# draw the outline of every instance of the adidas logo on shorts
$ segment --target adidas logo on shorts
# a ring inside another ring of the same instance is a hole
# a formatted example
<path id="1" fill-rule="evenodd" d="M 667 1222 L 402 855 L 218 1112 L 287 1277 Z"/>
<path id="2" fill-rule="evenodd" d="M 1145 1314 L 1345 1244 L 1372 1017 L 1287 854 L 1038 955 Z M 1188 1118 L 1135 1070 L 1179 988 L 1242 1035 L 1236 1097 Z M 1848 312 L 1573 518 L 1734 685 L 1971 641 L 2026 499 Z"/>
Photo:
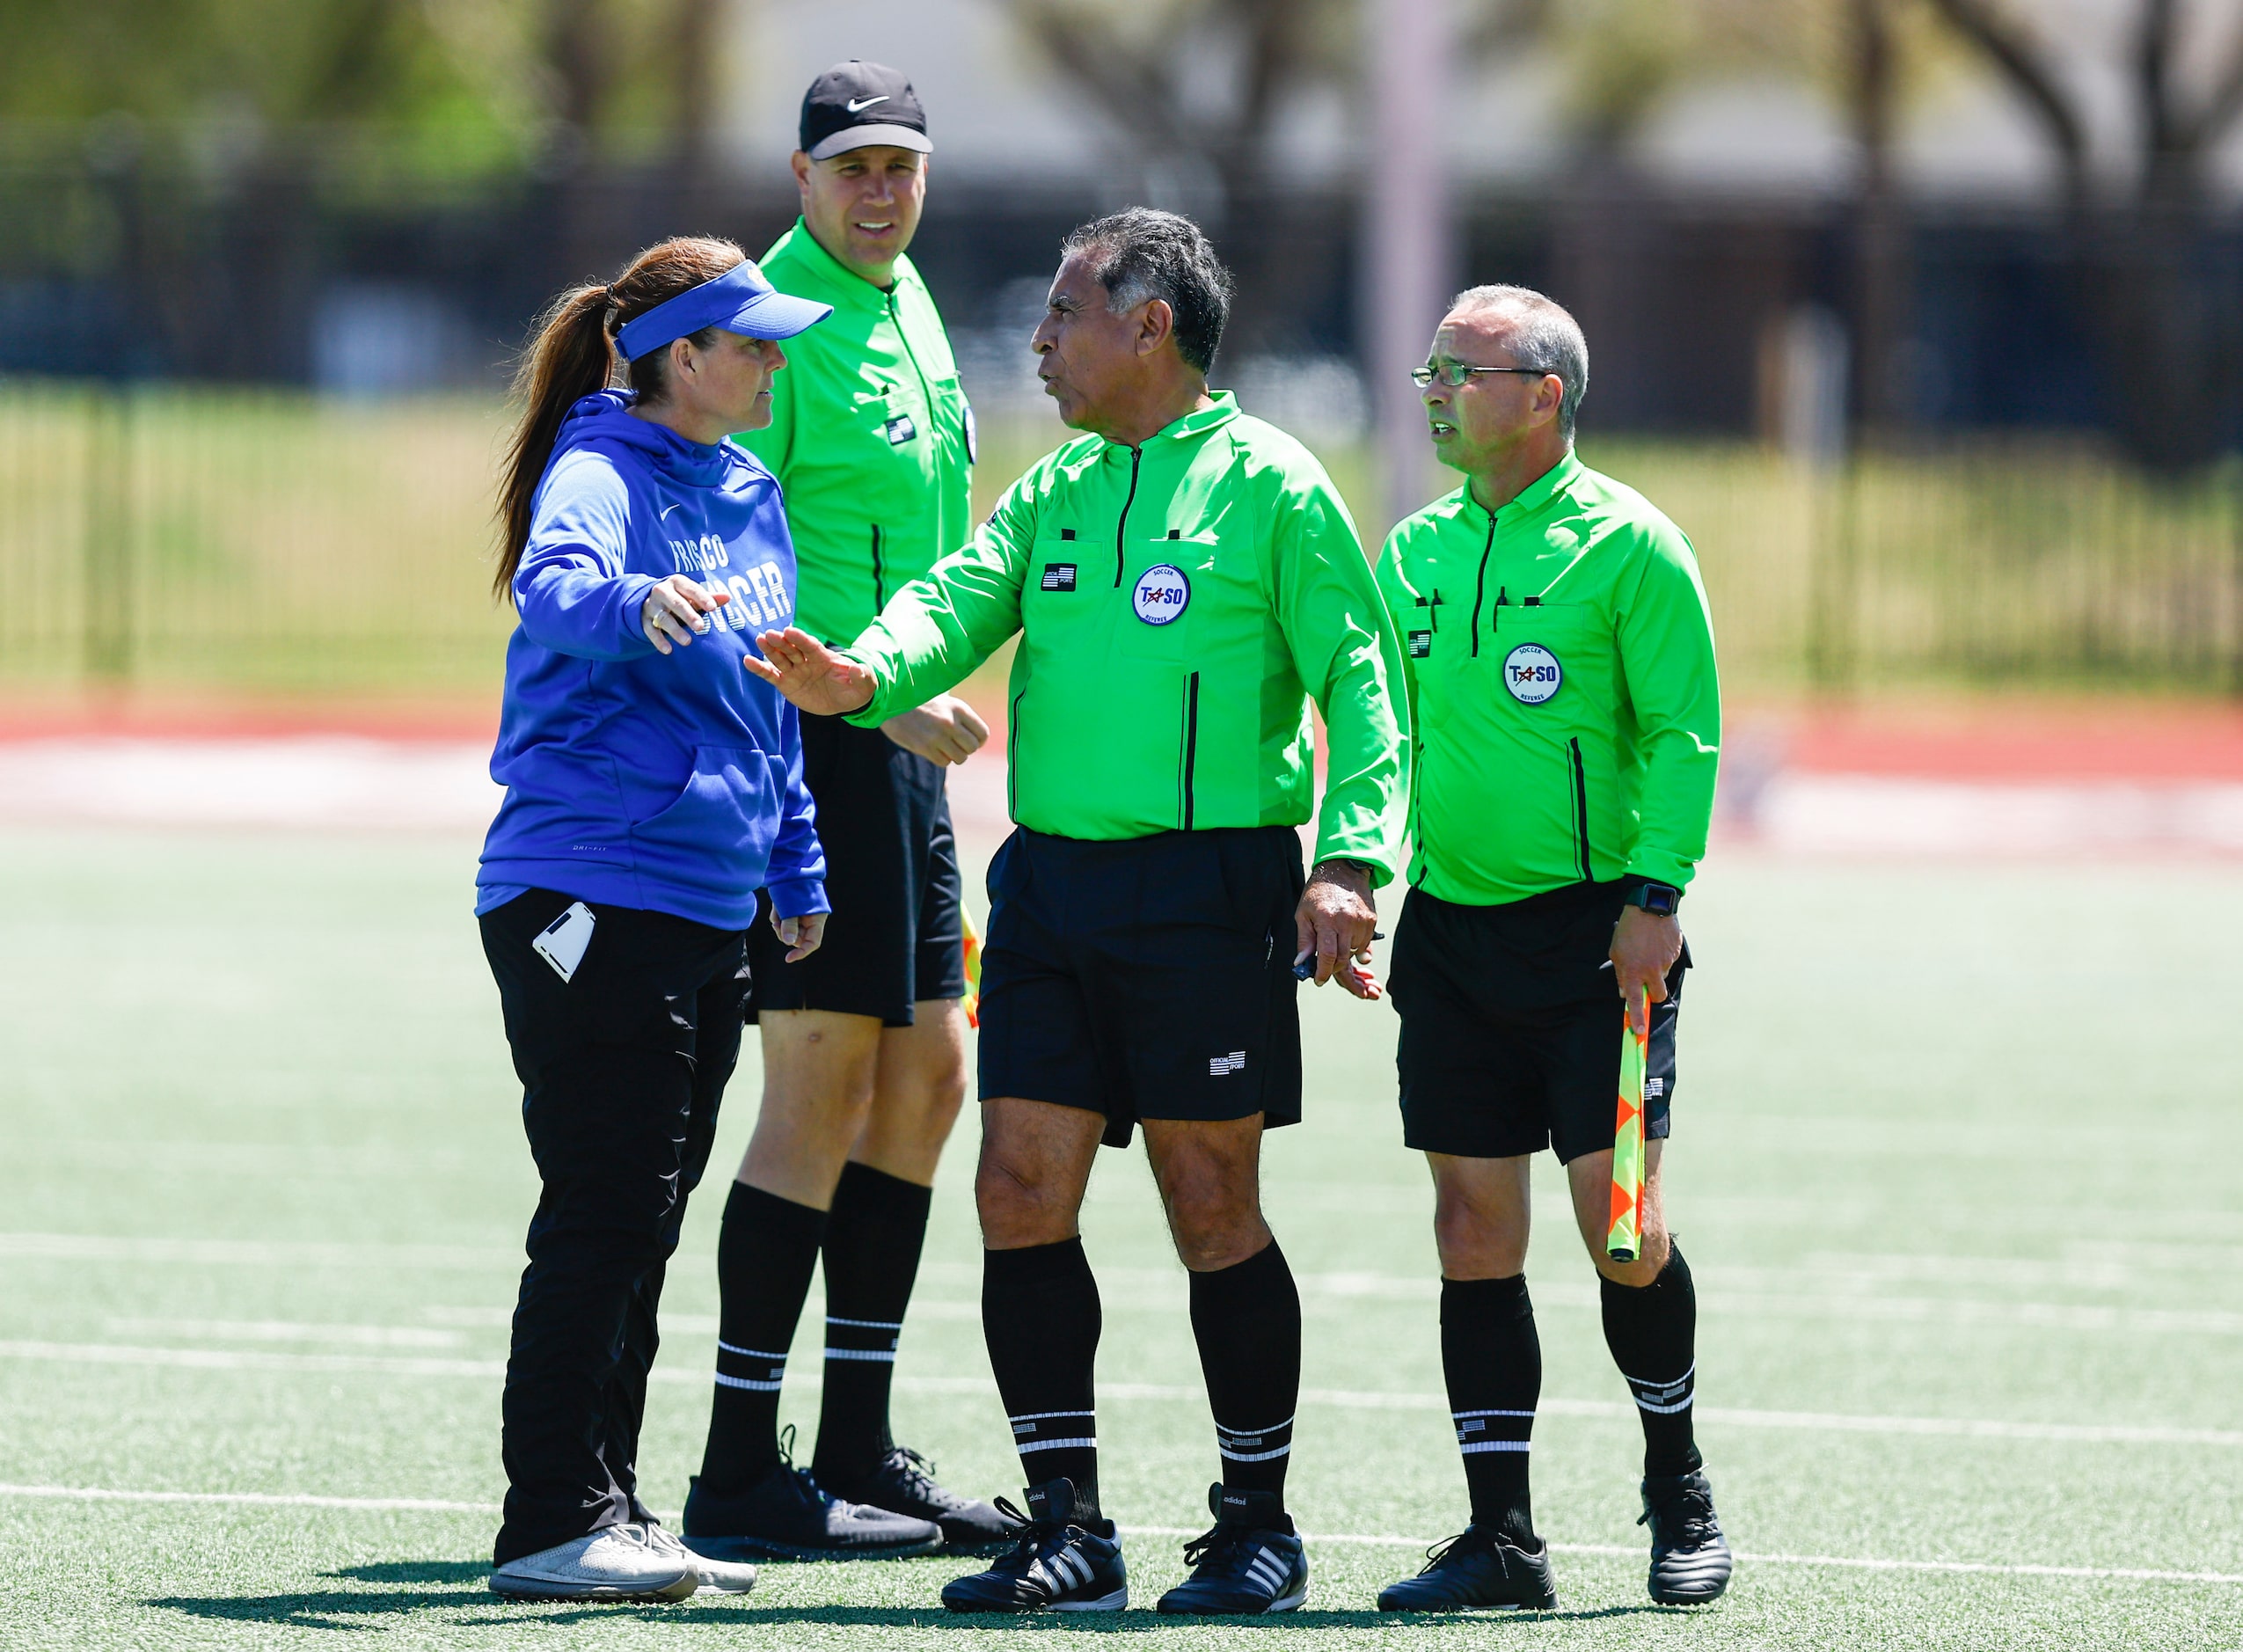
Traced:
<path id="1" fill-rule="evenodd" d="M 1211 1058 L 1209 1064 L 1209 1077 L 1222 1077 L 1229 1073 L 1243 1070 L 1246 1064 L 1246 1053 L 1242 1051 L 1234 1051 L 1226 1056 L 1217 1056 Z"/>

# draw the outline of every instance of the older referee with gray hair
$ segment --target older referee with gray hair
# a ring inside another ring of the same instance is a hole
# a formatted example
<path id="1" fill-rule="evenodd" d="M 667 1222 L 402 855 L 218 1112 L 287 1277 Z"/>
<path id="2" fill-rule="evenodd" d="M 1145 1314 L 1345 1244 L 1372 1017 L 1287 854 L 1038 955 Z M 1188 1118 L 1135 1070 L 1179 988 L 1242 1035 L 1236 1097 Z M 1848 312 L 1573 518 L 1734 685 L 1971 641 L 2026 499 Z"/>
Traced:
<path id="1" fill-rule="evenodd" d="M 1646 1441 L 1641 1499 L 1651 1535 L 1650 1595 L 1665 1604 L 1706 1602 L 1723 1592 L 1732 1567 L 1693 1437 L 1695 1297 L 1689 1268 L 1665 1227 L 1659 1168 L 1675 1082 L 1678 998 L 1690 961 L 1677 911 L 1706 844 L 1721 739 L 1718 688 L 1708 608 L 1689 540 L 1639 493 L 1583 466 L 1573 450 L 1575 417 L 1588 384 L 1588 347 L 1574 318 L 1539 292 L 1493 285 L 1458 295 L 1417 377 L 1435 451 L 1465 483 L 1394 528 L 1378 569 L 1390 607 L 1405 630 L 1414 740 L 1414 857 L 1394 944 L 1392 992 L 1402 1022 L 1398 1059 L 1405 1142 L 1427 1154 L 1436 1186 L 1443 1366 L 1472 1509 L 1469 1529 L 1379 1600 L 1385 1610 L 1555 1606 L 1548 1550 L 1532 1529 L 1526 1468 L 1542 1363 L 1525 1275 L 1531 1156 L 1550 1146 L 1566 1166 L 1576 1221 L 1600 1277 L 1604 1338 L 1639 1407 Z M 1606 1254 L 1621 1035 L 1648 1022 L 1645 1173 L 1639 1254 L 1627 1263 Z"/>
<path id="2" fill-rule="evenodd" d="M 1119 1610 L 1129 1597 L 1119 1540 L 1099 1501 L 1092 1371 L 1101 1312 L 1077 1219 L 1099 1144 L 1125 1145 L 1139 1122 L 1190 1286 L 1191 1316 L 1216 1429 L 1223 1479 L 1209 1493 L 1216 1525 L 1186 1549 L 1193 1575 L 1158 1603 L 1165 1612 L 1253 1614 L 1297 1607 L 1307 1592 L 1306 1555 L 1282 1499 L 1300 1372 L 1300 1305 L 1291 1275 L 1258 1206 L 1261 1132 L 1301 1116 L 1296 969 L 1369 999 L 1373 888 L 1397 868 L 1406 782 L 1399 646 L 1340 495 L 1303 446 L 1207 387 L 1230 302 L 1230 279 L 1196 226 L 1176 216 L 1136 208 L 1070 234 L 1032 347 L 1065 423 L 1088 433 L 1034 465 L 1006 494 L 974 541 L 898 593 L 849 650 L 834 654 L 799 630 L 764 635 L 757 669 L 803 709 L 871 725 L 947 690 L 1017 632 L 1008 702 L 1013 834 L 993 861 L 979 1063 L 984 1135 L 976 1193 L 986 1246 L 983 1318 L 992 1364 L 1028 1480 L 1028 1520 L 1015 1551 L 943 1591 L 956 1611 Z M 1313 870 L 1304 883 L 1296 830 L 1312 812 L 1311 698 L 1324 713 L 1330 755 Z"/>

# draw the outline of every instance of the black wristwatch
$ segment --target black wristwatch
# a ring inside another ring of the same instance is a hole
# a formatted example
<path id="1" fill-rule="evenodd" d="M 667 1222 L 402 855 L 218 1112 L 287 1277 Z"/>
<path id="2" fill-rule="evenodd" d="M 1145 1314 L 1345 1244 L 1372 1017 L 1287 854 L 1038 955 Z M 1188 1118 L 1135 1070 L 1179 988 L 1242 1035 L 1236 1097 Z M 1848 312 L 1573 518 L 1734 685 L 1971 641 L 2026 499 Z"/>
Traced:
<path id="1" fill-rule="evenodd" d="M 1643 881 L 1626 896 L 1626 903 L 1640 907 L 1651 915 L 1661 917 L 1674 917 L 1677 911 L 1684 891 L 1675 886 L 1654 881 Z"/>

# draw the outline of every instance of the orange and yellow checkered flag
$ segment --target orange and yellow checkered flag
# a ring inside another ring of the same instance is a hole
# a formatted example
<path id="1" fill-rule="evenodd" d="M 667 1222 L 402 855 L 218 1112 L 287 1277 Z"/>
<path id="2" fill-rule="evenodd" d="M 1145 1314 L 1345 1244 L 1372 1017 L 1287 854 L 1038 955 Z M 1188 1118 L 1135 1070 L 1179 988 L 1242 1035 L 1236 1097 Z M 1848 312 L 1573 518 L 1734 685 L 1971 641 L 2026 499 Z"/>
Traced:
<path id="1" fill-rule="evenodd" d="M 1607 1254 L 1616 1261 L 1630 1263 L 1638 1258 L 1641 1246 L 1641 1205 L 1645 1176 L 1644 1085 L 1648 1059 L 1649 1004 L 1648 987 L 1642 1000 L 1644 1031 L 1640 1033 L 1624 1018 L 1611 1192 L 1611 1217 L 1606 1245 Z"/>
<path id="2" fill-rule="evenodd" d="M 967 986 L 961 1002 L 969 1026 L 977 1028 L 982 972 L 982 939 L 970 911 L 961 903 L 963 965 Z"/>

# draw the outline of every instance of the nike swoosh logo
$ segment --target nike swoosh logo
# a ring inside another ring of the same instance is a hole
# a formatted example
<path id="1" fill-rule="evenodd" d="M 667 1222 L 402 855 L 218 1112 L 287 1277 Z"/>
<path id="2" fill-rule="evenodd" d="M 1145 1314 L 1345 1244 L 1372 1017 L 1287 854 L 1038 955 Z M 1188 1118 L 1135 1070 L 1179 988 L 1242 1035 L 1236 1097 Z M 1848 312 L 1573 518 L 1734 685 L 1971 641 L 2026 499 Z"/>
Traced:
<path id="1" fill-rule="evenodd" d="M 664 518 L 671 512 L 682 508 L 680 504 L 676 503 L 665 508 L 658 514 L 658 520 Z"/>
<path id="2" fill-rule="evenodd" d="M 879 102 L 888 100 L 890 94 L 883 94 L 863 99 L 849 99 L 845 106 L 848 112 L 853 114 Z"/>

